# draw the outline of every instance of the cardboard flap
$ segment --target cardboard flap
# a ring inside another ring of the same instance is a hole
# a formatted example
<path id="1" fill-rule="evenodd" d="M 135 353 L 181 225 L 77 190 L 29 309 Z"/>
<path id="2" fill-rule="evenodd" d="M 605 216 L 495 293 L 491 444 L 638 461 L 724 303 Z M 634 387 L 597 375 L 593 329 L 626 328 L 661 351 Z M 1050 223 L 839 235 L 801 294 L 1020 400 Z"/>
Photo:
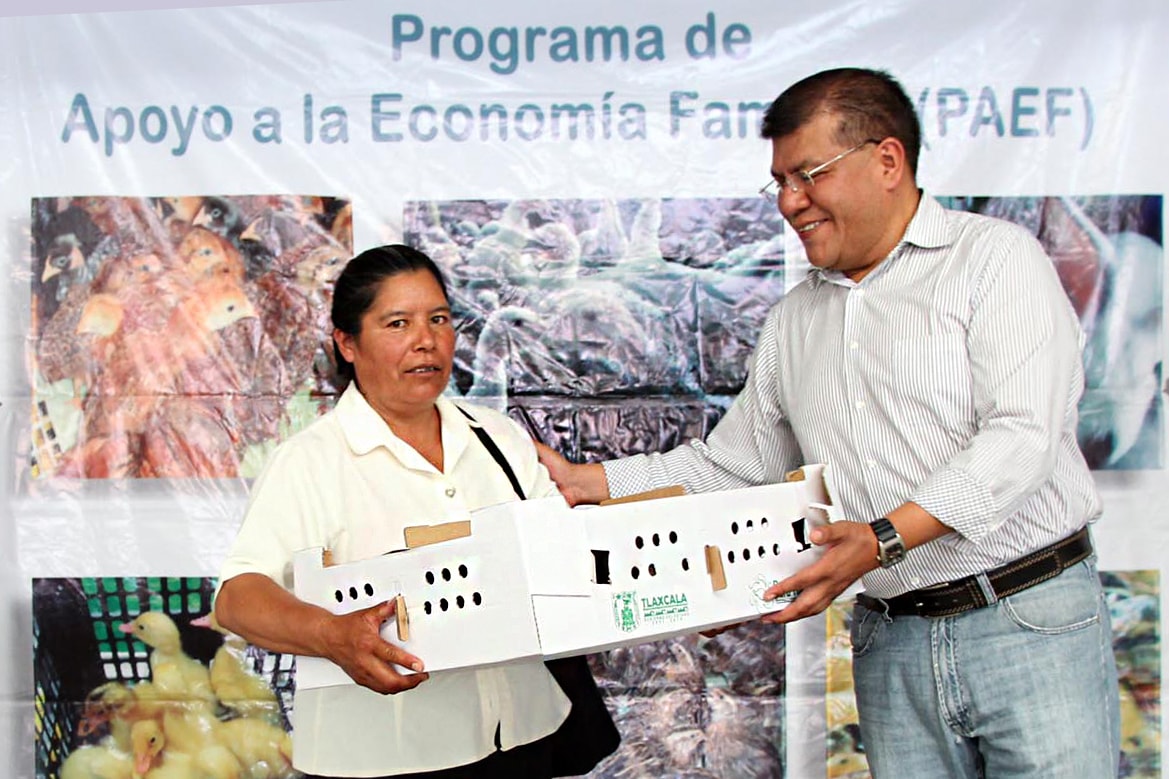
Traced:
<path id="1" fill-rule="evenodd" d="M 659 488 L 651 490 L 617 498 L 612 498 L 602 501 L 597 505 L 606 506 L 669 497 L 677 497 L 685 495 L 685 491 L 683 487 L 679 485 L 673 485 L 665 487 Z"/>
<path id="2" fill-rule="evenodd" d="M 403 529 L 406 547 L 410 549 L 469 536 L 471 535 L 471 524 L 470 520 L 465 520 L 435 525 L 409 526 Z"/>

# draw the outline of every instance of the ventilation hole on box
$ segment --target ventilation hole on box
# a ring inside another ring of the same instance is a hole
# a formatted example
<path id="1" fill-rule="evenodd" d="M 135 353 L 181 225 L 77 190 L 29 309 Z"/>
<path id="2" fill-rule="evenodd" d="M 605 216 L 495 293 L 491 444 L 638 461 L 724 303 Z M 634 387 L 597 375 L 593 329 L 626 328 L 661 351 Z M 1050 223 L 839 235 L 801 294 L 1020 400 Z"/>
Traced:
<path id="1" fill-rule="evenodd" d="M 677 543 L 678 537 L 676 531 L 671 531 L 669 534 L 669 540 L 671 544 Z"/>
<path id="2" fill-rule="evenodd" d="M 746 528 L 747 530 L 751 530 L 755 527 L 754 526 L 753 520 L 748 520 L 746 524 Z"/>
<path id="3" fill-rule="evenodd" d="M 655 546 L 660 546 L 661 542 L 659 534 L 654 533 L 652 537 L 652 544 Z"/>
<path id="4" fill-rule="evenodd" d="M 687 558 L 682 558 L 681 564 L 683 571 L 688 571 L 690 566 Z"/>
<path id="5" fill-rule="evenodd" d="M 464 564 L 460 564 L 458 571 L 461 578 L 467 578 L 468 574 L 468 567 Z"/>
<path id="6" fill-rule="evenodd" d="M 651 563 L 647 569 L 648 573 L 651 577 L 656 575 L 656 565 Z"/>
<path id="7" fill-rule="evenodd" d="M 761 545 L 758 549 L 758 556 L 761 558 L 765 556 L 766 552 L 766 551 L 765 547 Z"/>
<path id="8" fill-rule="evenodd" d="M 375 593 L 372 585 L 370 583 L 366 583 L 363 588 L 366 595 L 371 596 Z"/>
<path id="9" fill-rule="evenodd" d="M 775 543 L 772 548 L 773 554 L 775 555 L 779 555 L 780 553 L 780 545 L 777 543 Z"/>
<path id="10" fill-rule="evenodd" d="M 427 601 L 424 604 L 424 612 L 428 615 L 432 613 L 433 609 L 431 602 Z"/>
<path id="11" fill-rule="evenodd" d="M 735 555 L 734 551 L 728 551 L 728 562 L 733 564 L 735 561 Z"/>
<path id="12" fill-rule="evenodd" d="M 460 609 L 464 608 L 465 604 L 465 600 L 463 596 L 459 595 L 456 599 L 456 606 Z"/>
<path id="13" fill-rule="evenodd" d="M 349 594 L 350 598 L 355 600 L 358 596 L 358 592 L 356 588 L 352 586 L 349 589 Z"/>
<path id="14" fill-rule="evenodd" d="M 451 581 L 451 573 L 449 569 L 445 568 L 441 571 L 442 577 L 444 581 Z"/>
<path id="15" fill-rule="evenodd" d="M 644 539 L 640 536 L 635 537 L 635 544 L 636 548 L 640 549 L 644 547 Z"/>
<path id="16" fill-rule="evenodd" d="M 444 598 L 441 598 L 439 604 L 439 606 L 442 611 L 447 611 L 449 607 L 448 601 Z"/>
<path id="17" fill-rule="evenodd" d="M 475 592 L 472 597 L 472 602 L 477 606 L 482 604 L 482 598 L 479 592 Z"/>
<path id="18" fill-rule="evenodd" d="M 751 554 L 751 553 L 750 549 L 744 549 L 743 552 L 743 560 L 746 561 L 750 560 Z"/>
<path id="19" fill-rule="evenodd" d="M 732 534 L 737 534 L 739 530 L 739 527 L 737 522 L 732 522 L 731 529 L 732 530 Z"/>
<path id="20" fill-rule="evenodd" d="M 425 575 L 426 580 L 428 584 L 433 585 L 435 582 L 435 578 L 433 572 L 427 571 Z"/>
<path id="21" fill-rule="evenodd" d="M 631 570 L 631 575 L 634 580 L 638 579 L 640 575 L 639 567 L 635 566 Z"/>
<path id="22" fill-rule="evenodd" d="M 335 598 L 339 604 L 344 601 L 344 596 L 341 590 L 335 590 Z"/>

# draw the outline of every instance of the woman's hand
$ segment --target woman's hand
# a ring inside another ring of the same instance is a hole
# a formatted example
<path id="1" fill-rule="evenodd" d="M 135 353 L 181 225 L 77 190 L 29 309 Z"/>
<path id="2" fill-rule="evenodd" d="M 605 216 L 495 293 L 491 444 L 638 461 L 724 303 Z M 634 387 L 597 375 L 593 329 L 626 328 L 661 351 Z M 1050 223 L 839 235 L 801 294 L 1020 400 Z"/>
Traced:
<path id="1" fill-rule="evenodd" d="M 380 637 L 380 627 L 396 613 L 396 601 L 389 601 L 344 615 L 335 616 L 326 622 L 321 640 L 326 649 L 325 656 L 341 668 L 357 683 L 379 693 L 392 694 L 412 689 L 429 678 L 420 659 Z M 395 665 L 413 669 L 415 674 L 402 674 L 395 669 Z"/>
<path id="2" fill-rule="evenodd" d="M 258 646 L 276 652 L 326 658 L 341 667 L 355 682 L 379 693 L 394 693 L 413 688 L 428 678 L 426 673 L 402 674 L 393 669 L 395 665 L 422 671 L 423 665 L 420 659 L 381 638 L 379 632 L 382 624 L 395 614 L 396 601 L 392 600 L 345 615 L 335 615 L 322 608 L 302 601 L 263 574 L 245 573 L 224 582 L 215 598 L 214 615 L 219 625 Z"/>

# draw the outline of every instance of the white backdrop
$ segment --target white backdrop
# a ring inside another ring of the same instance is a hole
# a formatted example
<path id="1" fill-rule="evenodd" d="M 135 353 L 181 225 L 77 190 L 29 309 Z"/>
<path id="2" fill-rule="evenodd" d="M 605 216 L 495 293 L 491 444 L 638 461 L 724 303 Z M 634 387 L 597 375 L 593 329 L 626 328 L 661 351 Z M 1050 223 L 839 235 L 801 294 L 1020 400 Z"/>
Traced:
<path id="1" fill-rule="evenodd" d="M 919 165 L 921 186 L 936 196 L 1022 198 L 1128 195 L 1161 196 L 1169 189 L 1169 60 L 1169 7 L 1159 0 L 990 0 L 959 5 L 910 0 L 835 0 L 815 7 L 745 2 L 632 4 L 602 0 L 587 4 L 442 2 L 402 4 L 357 1 L 0 19 L 2 111 L 0 115 L 0 265 L 1 293 L 0 466 L 0 595 L 3 605 L 0 675 L 0 771 L 13 778 L 34 776 L 31 584 L 34 577 L 213 576 L 239 521 L 247 479 L 35 479 L 30 472 L 30 294 L 43 272 L 30 244 L 32 200 L 82 196 L 312 194 L 352 201 L 355 248 L 403 239 L 407 204 L 421 201 L 691 198 L 751 198 L 768 176 L 769 145 L 757 137 L 758 110 L 788 84 L 819 69 L 847 65 L 888 69 L 919 104 L 926 146 Z M 1107 509 L 1096 534 L 1103 570 L 1164 570 L 1169 544 L 1169 482 L 1165 480 L 1163 413 L 1145 416 L 1152 447 L 1134 467 L 1096 471 Z M 824 776 L 822 731 L 813 724 L 820 702 L 809 679 L 822 678 L 823 620 L 789 633 L 787 760 L 791 776 Z M 1163 253 L 1158 276 L 1148 280 L 1161 297 L 1152 341 L 1163 366 Z M 572 123 L 553 106 L 586 103 L 595 108 L 595 124 Z M 597 27 L 628 33 L 628 53 L 605 49 Z M 786 284 L 798 279 L 798 243 L 786 240 Z M 484 106 L 502 105 L 507 125 L 480 119 Z"/>

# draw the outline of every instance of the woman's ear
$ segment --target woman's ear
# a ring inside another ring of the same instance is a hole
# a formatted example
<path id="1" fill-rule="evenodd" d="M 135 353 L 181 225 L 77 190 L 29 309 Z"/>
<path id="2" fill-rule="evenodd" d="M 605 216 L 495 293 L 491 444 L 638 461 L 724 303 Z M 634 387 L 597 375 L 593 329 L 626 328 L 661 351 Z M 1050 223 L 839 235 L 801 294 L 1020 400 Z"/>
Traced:
<path id="1" fill-rule="evenodd" d="M 350 363 L 354 362 L 354 336 L 351 335 L 339 329 L 334 329 L 333 334 L 334 341 L 343 358 Z"/>

